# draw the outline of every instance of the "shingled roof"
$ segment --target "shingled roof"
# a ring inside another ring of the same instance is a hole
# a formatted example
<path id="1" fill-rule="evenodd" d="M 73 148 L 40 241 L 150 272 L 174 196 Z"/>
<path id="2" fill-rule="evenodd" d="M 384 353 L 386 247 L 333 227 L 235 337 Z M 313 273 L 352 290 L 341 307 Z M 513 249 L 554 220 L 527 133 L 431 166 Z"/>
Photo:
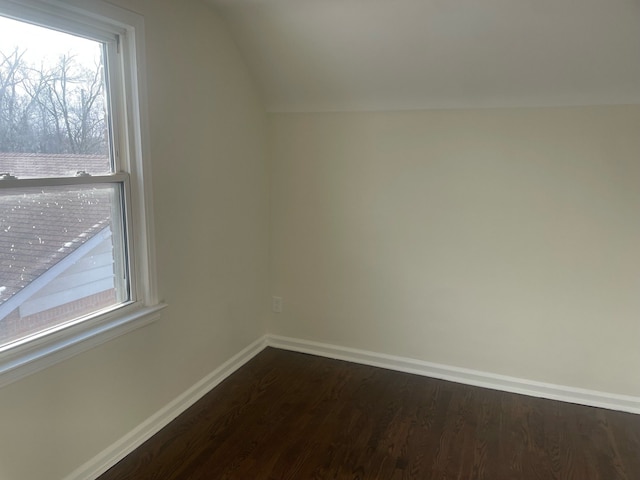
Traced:
<path id="1" fill-rule="evenodd" d="M 9 173 L 19 178 L 54 177 L 74 176 L 80 170 L 93 175 L 106 174 L 111 172 L 110 158 L 105 155 L 52 154 L 26 153 L 12 153 L 0 152 L 0 173 Z"/>
<path id="2" fill-rule="evenodd" d="M 105 187 L 89 187 L 20 189 L 2 190 L 0 197 L 0 306 L 27 287 L 44 273 L 79 248 L 99 232 L 110 226 L 112 207 L 110 190 Z M 109 171 L 109 159 L 102 156 L 10 154 L 0 152 L 0 172 L 9 172 L 17 177 L 58 176 L 74 175 L 77 170 L 84 170 L 91 173 L 105 173 Z"/>

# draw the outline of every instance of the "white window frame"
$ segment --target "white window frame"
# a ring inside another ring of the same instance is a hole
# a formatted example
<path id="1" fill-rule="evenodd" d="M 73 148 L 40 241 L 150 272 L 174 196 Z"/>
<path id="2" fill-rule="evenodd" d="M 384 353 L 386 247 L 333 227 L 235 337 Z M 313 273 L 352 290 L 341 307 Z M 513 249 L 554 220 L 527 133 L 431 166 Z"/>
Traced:
<path id="1" fill-rule="evenodd" d="M 127 217 L 127 237 L 129 252 L 129 276 L 131 301 L 106 313 L 93 316 L 86 320 L 29 337 L 25 340 L 0 348 L 0 387 L 157 320 L 166 305 L 160 302 L 157 294 L 152 193 L 146 92 L 144 50 L 144 21 L 142 16 L 98 0 L 0 0 L 0 14 L 75 33 L 103 41 L 117 38 L 117 66 L 110 57 L 109 67 L 112 80 L 109 86 L 112 105 L 115 152 L 125 170 L 112 175 L 113 183 L 122 182 L 129 191 L 125 209 Z M 60 184 L 71 185 L 78 183 L 78 178 L 56 179 Z M 31 182 L 37 186 L 38 179 L 17 181 L 22 185 Z"/>

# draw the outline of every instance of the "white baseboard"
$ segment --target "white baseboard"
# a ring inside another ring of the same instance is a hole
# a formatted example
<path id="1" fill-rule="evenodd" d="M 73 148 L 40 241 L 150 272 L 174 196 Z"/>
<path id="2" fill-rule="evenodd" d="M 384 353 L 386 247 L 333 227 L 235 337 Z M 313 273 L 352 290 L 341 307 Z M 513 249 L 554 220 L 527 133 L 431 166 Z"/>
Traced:
<path id="1" fill-rule="evenodd" d="M 627 396 L 533 381 L 463 368 L 455 367 L 395 356 L 304 340 L 271 335 L 267 335 L 266 340 L 267 345 L 276 348 L 321 356 L 409 373 L 502 391 L 590 406 L 632 413 L 640 415 L 640 397 Z"/>
<path id="2" fill-rule="evenodd" d="M 241 351 L 164 407 L 116 442 L 68 475 L 64 480 L 80 480 L 95 479 L 105 472 L 159 431 L 229 376 L 260 352 L 266 347 L 266 337 L 262 337 Z"/>
<path id="3" fill-rule="evenodd" d="M 97 478 L 159 431 L 220 383 L 268 346 L 280 349 L 310 354 L 435 378 L 491 389 L 631 413 L 640 414 L 640 397 L 626 396 L 532 381 L 473 370 L 449 366 L 368 351 L 338 346 L 299 339 L 270 335 L 266 335 L 241 351 L 142 423 L 126 435 L 67 476 L 63 480 L 84 480 Z"/>

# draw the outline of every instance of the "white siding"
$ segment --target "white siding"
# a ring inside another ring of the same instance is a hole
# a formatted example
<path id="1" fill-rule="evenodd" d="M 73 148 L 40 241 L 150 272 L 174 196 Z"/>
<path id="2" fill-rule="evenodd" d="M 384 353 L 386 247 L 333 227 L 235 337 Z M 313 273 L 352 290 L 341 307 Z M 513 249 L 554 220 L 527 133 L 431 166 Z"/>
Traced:
<path id="1" fill-rule="evenodd" d="M 70 263 L 69 267 L 30 298 L 22 303 L 19 309 L 21 317 L 28 316 L 78 300 L 88 296 L 115 288 L 114 277 L 114 265 L 112 241 L 111 234 L 103 240 L 74 263 Z"/>

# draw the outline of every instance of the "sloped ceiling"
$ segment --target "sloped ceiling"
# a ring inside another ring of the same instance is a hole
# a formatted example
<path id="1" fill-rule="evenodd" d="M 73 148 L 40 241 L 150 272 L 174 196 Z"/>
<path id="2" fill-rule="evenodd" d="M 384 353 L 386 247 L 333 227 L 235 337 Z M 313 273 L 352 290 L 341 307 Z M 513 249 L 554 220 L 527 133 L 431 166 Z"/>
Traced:
<path id="1" fill-rule="evenodd" d="M 226 21 L 260 88 L 269 111 L 383 110 L 439 108 L 628 104 L 640 104 L 640 0 L 209 0 Z"/>

